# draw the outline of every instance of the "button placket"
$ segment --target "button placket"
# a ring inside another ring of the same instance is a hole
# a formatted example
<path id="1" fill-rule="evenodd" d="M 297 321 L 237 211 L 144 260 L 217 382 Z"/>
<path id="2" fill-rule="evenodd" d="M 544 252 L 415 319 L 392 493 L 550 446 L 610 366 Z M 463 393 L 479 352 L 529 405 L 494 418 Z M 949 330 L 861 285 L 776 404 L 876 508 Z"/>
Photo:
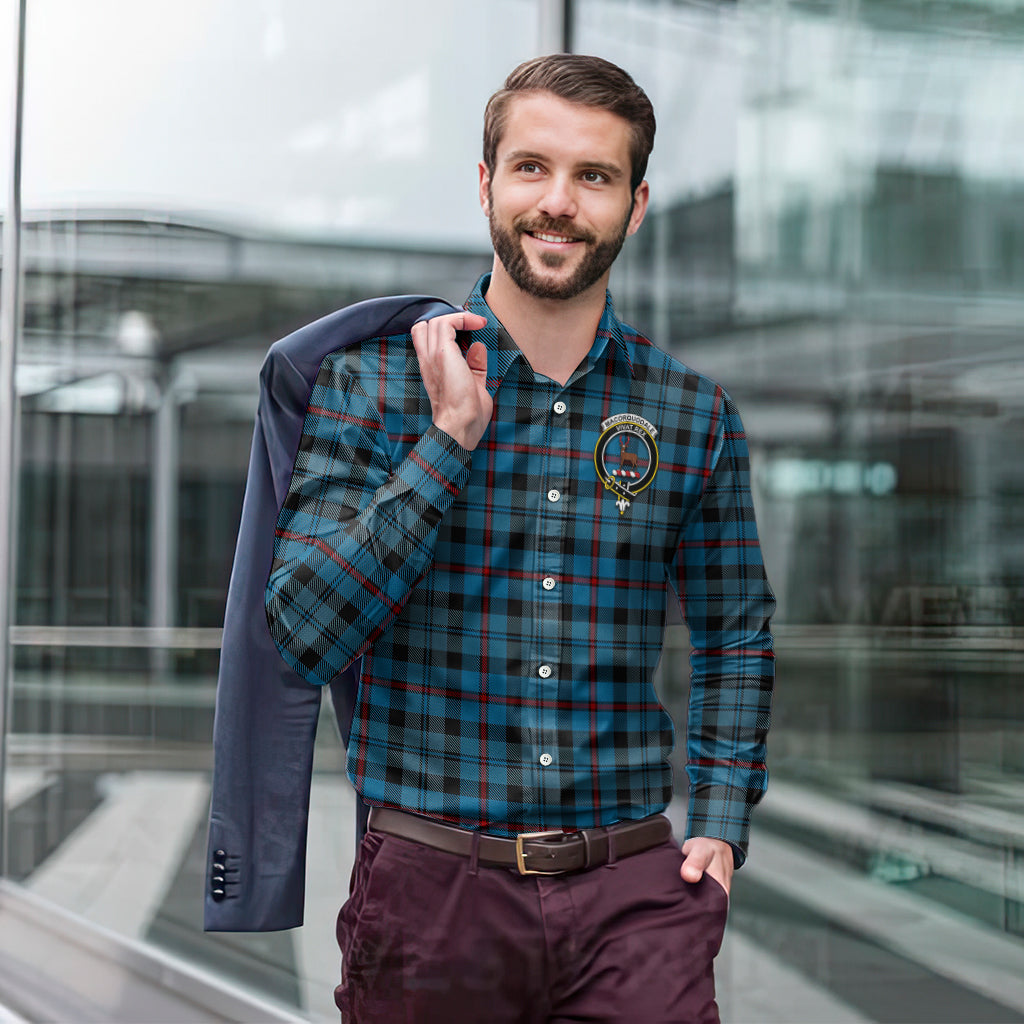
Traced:
<path id="1" fill-rule="evenodd" d="M 540 502 L 541 531 L 538 555 L 538 575 L 540 586 L 537 592 L 541 611 L 537 625 L 541 663 L 537 670 L 540 683 L 541 705 L 538 710 L 538 729 L 535 752 L 542 773 L 539 778 L 540 792 L 550 794 L 558 787 L 559 770 L 554 756 L 558 738 L 557 700 L 563 686 L 561 661 L 544 661 L 544 658 L 561 658 L 567 637 L 563 616 L 568 613 L 563 604 L 562 578 L 565 567 L 565 541 L 573 487 L 569 406 L 565 390 L 560 397 L 551 396 L 546 424 L 544 481 L 547 485 Z"/>

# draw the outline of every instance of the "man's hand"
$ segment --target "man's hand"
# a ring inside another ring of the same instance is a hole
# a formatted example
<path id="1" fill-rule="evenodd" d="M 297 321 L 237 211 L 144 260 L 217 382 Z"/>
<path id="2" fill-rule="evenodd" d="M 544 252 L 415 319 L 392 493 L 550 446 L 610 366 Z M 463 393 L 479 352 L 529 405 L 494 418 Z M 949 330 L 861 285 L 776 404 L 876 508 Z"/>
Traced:
<path id="1" fill-rule="evenodd" d="M 485 317 L 464 310 L 416 323 L 411 332 L 424 384 L 431 402 L 433 424 L 468 450 L 475 449 L 490 421 L 493 402 L 486 389 L 487 349 L 481 342 L 473 342 L 464 358 L 456 340 L 456 330 L 479 330 L 489 322 Z"/>
<path id="2" fill-rule="evenodd" d="M 729 893 L 734 869 L 734 857 L 732 847 L 727 843 L 721 840 L 703 837 L 691 837 L 680 847 L 685 858 L 680 870 L 683 881 L 695 883 L 700 880 L 705 871 Z"/>

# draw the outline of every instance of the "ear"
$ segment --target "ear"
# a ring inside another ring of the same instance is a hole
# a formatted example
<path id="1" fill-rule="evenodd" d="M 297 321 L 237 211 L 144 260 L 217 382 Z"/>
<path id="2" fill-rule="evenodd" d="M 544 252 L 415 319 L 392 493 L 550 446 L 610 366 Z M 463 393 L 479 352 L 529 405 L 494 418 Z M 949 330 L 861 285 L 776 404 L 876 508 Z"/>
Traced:
<path id="1" fill-rule="evenodd" d="M 488 196 L 490 181 L 490 175 L 485 165 L 482 161 L 478 164 L 479 182 L 479 200 L 481 208 L 486 216 L 490 216 L 490 204 Z"/>
<path id="2" fill-rule="evenodd" d="M 633 207 L 625 234 L 632 235 L 638 230 L 645 216 L 649 201 L 649 188 L 648 183 L 645 179 L 638 186 L 634 194 Z"/>

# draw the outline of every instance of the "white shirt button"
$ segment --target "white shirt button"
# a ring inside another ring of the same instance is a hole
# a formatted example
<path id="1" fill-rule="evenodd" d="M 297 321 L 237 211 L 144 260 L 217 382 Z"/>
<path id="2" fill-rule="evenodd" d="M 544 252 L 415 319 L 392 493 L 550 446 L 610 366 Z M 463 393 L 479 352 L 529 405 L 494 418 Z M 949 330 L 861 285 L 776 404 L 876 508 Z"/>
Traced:
<path id="1" fill-rule="evenodd" d="M 556 586 L 556 582 L 552 577 L 547 577 L 542 581 L 542 585 L 545 590 L 552 590 Z"/>
<path id="2" fill-rule="evenodd" d="M 548 766 L 552 763 L 553 757 L 548 753 L 544 753 L 539 756 L 539 761 L 542 766 Z"/>
<path id="3" fill-rule="evenodd" d="M 560 400 L 555 402 L 553 406 L 553 410 L 557 415 L 561 415 L 565 413 L 566 409 L 566 404 Z"/>
<path id="4" fill-rule="evenodd" d="M 552 669 L 550 665 L 544 664 L 539 667 L 538 671 L 538 675 L 542 678 L 549 678 L 552 673 Z"/>
<path id="5" fill-rule="evenodd" d="M 550 489 L 547 494 L 548 500 L 553 503 L 559 501 L 560 497 L 560 492 L 556 489 Z"/>

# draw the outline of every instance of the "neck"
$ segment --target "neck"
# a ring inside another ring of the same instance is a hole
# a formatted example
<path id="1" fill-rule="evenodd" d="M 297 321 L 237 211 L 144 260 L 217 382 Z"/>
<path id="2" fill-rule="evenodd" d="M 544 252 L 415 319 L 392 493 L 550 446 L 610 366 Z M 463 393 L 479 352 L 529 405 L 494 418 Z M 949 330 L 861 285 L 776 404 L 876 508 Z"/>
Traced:
<path id="1" fill-rule="evenodd" d="M 496 256 L 485 301 L 518 346 L 534 371 L 564 385 L 591 349 L 604 309 L 608 274 L 582 293 L 570 299 L 542 299 L 524 292 L 509 277 Z"/>

